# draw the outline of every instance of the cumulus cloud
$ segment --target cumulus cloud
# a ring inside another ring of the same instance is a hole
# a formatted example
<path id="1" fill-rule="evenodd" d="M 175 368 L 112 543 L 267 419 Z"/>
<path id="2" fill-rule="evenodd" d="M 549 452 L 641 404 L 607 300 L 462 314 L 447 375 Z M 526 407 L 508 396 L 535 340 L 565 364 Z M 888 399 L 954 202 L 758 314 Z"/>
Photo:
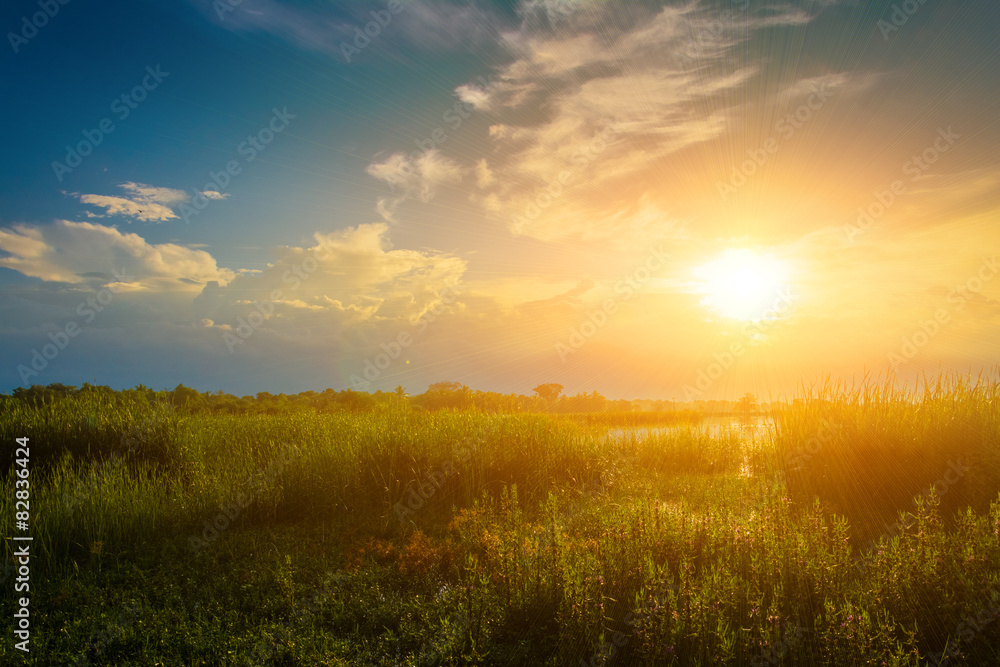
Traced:
<path id="1" fill-rule="evenodd" d="M 283 247 L 275 250 L 276 260 L 258 275 L 238 275 L 227 285 L 208 285 L 196 301 L 198 317 L 224 323 L 236 321 L 255 302 L 271 301 L 276 308 L 268 327 L 282 327 L 336 329 L 363 322 L 394 322 L 403 324 L 420 315 L 439 298 L 439 294 L 461 280 L 466 264 L 461 258 L 425 251 L 392 249 L 387 239 L 388 225 L 384 223 L 358 225 L 331 233 L 314 235 L 315 244 L 308 247 Z"/>
<path id="2" fill-rule="evenodd" d="M 453 160 L 445 156 L 436 148 L 422 153 L 395 153 L 378 162 L 373 162 L 365 169 L 368 174 L 387 183 L 395 194 L 391 197 L 382 197 L 377 201 L 376 210 L 385 221 L 394 222 L 395 209 L 408 198 L 415 198 L 427 203 L 434 197 L 441 186 L 457 184 L 462 178 L 466 170 Z"/>
<path id="3" fill-rule="evenodd" d="M 490 186 L 495 180 L 495 179 L 485 159 L 482 159 L 477 162 L 475 170 L 477 185 L 481 189 Z"/>
<path id="4" fill-rule="evenodd" d="M 464 170 L 458 163 L 445 156 L 436 148 L 413 157 L 398 152 L 379 162 L 374 162 L 366 168 L 368 174 L 387 183 L 402 194 L 415 196 L 426 202 L 433 198 L 438 186 L 460 182 Z"/>
<path id="5" fill-rule="evenodd" d="M 191 201 L 190 194 L 181 190 L 126 181 L 118 186 L 126 192 L 125 196 L 112 196 L 92 194 L 73 194 L 83 203 L 106 209 L 104 214 L 96 214 L 86 211 L 87 217 L 121 216 L 138 220 L 161 222 L 179 217 L 176 212 L 181 205 Z M 225 199 L 229 195 L 210 190 L 199 193 L 208 199 Z"/>
<path id="6" fill-rule="evenodd" d="M 133 278 L 127 286 L 131 290 L 197 290 L 208 281 L 229 282 L 235 275 L 232 271 L 218 267 L 213 257 L 207 252 L 170 243 L 151 244 L 136 234 L 121 232 L 114 227 L 90 223 L 60 220 L 48 225 L 17 225 L 10 229 L 0 229 L 0 248 L 10 256 L 0 258 L 0 265 L 42 280 L 75 284 L 86 283 L 95 278 L 104 277 L 104 283 L 110 282 L 116 271 L 122 271 Z"/>

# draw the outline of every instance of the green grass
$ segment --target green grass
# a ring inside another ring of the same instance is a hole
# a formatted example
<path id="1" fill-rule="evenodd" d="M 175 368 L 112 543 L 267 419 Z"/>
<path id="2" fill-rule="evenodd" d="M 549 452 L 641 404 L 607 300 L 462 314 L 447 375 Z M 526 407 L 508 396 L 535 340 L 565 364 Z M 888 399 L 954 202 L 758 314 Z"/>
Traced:
<path id="1" fill-rule="evenodd" d="M 622 431 L 619 418 L 410 410 L 404 405 L 385 405 L 366 413 L 184 414 L 158 401 L 87 393 L 33 406 L 4 401 L 0 427 L 6 438 L 31 437 L 32 653 L 17 659 L 26 664 L 70 664 L 86 653 L 93 664 L 138 665 L 481 665 L 842 664 L 918 665 L 949 646 L 949 664 L 993 664 L 1000 648 L 1000 558 L 1000 384 L 956 379 L 932 383 L 914 395 L 883 385 L 852 389 L 828 385 L 780 409 L 769 430 L 713 429 L 690 421 L 647 431 Z M 13 515 L 13 471 L 10 459 L 0 489 L 0 514 Z M 932 492 L 926 490 L 960 459 L 963 471 Z M 0 614 L 13 614 L 11 594 L 0 601 Z M 14 652 L 9 639 L 0 648 L 7 661 Z"/>

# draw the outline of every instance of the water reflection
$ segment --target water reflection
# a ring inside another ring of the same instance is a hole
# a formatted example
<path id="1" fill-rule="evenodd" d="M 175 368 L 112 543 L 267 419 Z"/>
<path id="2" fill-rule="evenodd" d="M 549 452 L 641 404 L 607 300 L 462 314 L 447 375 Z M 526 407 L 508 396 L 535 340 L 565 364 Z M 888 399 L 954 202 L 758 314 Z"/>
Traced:
<path id="1" fill-rule="evenodd" d="M 607 432 L 608 436 L 614 438 L 629 437 L 634 436 L 638 439 L 643 439 L 652 435 L 663 434 L 691 429 L 698 431 L 705 431 L 714 436 L 730 430 L 751 435 L 761 435 L 765 434 L 774 427 L 774 418 L 769 416 L 756 416 L 748 420 L 742 419 L 729 415 L 724 416 L 710 416 L 697 423 L 682 423 L 666 425 L 623 427 L 610 428 Z"/>

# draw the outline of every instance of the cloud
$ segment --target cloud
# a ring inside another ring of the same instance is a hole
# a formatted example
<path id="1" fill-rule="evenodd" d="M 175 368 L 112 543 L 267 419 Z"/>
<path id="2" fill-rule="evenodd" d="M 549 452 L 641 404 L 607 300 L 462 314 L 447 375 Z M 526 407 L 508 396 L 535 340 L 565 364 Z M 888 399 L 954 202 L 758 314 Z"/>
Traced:
<path id="1" fill-rule="evenodd" d="M 51 224 L 0 228 L 0 264 L 45 282 L 17 287 L 0 296 L 0 319 L 10 383 L 17 384 L 22 379 L 10 370 L 31 357 L 31 349 L 49 341 L 47 334 L 71 320 L 81 322 L 77 305 L 106 287 L 114 288 L 114 306 L 103 309 L 72 350 L 79 362 L 53 365 L 45 380 L 64 381 L 71 375 L 119 372 L 127 376 L 148 359 L 160 359 L 153 374 L 168 370 L 166 384 L 232 371 L 235 360 L 223 334 L 232 335 L 258 304 L 267 303 L 268 317 L 255 329 L 253 339 L 239 349 L 238 366 L 251 375 L 263 370 L 257 362 L 299 364 L 308 359 L 310 382 L 322 382 L 329 386 L 349 386 L 348 375 L 359 371 L 372 346 L 395 339 L 405 330 L 418 339 L 418 319 L 434 313 L 436 333 L 451 335 L 450 323 L 466 309 L 452 288 L 460 283 L 467 267 L 463 259 L 430 250 L 396 249 L 389 244 L 387 224 L 370 224 L 315 234 L 310 244 L 274 248 L 274 261 L 259 271 L 219 268 L 208 252 L 171 243 L 153 244 L 134 234 L 88 222 L 57 221 Z M 420 343 L 445 344 L 427 335 Z M 99 360 L 103 371 L 91 369 L 90 360 Z"/>
<path id="2" fill-rule="evenodd" d="M 355 46 L 356 30 L 364 30 L 367 24 L 378 20 L 379 30 L 371 40 L 380 48 L 395 52 L 413 48 L 436 51 L 475 48 L 484 42 L 495 40 L 497 18 L 487 10 L 474 4 L 417 0 L 402 0 L 400 12 L 394 14 L 387 11 L 388 3 L 323 3 L 312 6 L 294 6 L 274 0 L 245 0 L 230 11 L 219 14 L 216 9 L 217 3 L 190 0 L 212 21 L 225 29 L 236 32 L 264 32 L 275 35 L 302 49 L 343 58 L 343 45 Z"/>
<path id="3" fill-rule="evenodd" d="M 683 150 L 718 139 L 733 127 L 741 111 L 732 101 L 732 92 L 748 84 L 758 71 L 761 63 L 729 57 L 759 29 L 800 25 L 812 19 L 809 13 L 793 8 L 773 7 L 756 13 L 733 8 L 720 13 L 696 2 L 654 9 L 637 3 L 610 6 L 604 3 L 538 0 L 521 4 L 522 26 L 502 35 L 503 43 L 514 59 L 498 70 L 490 87 L 467 84 L 455 88 L 458 98 L 491 117 L 490 140 L 493 148 L 487 172 L 484 163 L 476 166 L 477 184 L 484 193 L 476 198 L 489 213 L 506 218 L 513 234 L 548 240 L 637 237 L 651 230 L 652 212 L 658 208 L 663 220 L 671 220 L 670 204 L 645 184 L 654 165 Z M 838 74 L 798 82 L 796 90 L 822 83 L 842 86 L 847 76 Z M 645 199 L 642 213 L 635 212 L 635 202 Z"/>
<path id="4" fill-rule="evenodd" d="M 44 281 L 83 284 L 97 280 L 102 284 L 111 283 L 116 271 L 122 271 L 130 277 L 129 290 L 141 289 L 156 291 L 197 290 L 208 281 L 229 282 L 235 275 L 231 270 L 219 268 L 209 253 L 171 243 L 151 244 L 134 233 L 123 233 L 113 227 L 90 223 L 59 220 L 51 224 L 35 226 L 17 225 L 10 229 L 0 229 L 0 248 L 10 256 L 0 258 L 0 265 Z"/>
<path id="5" fill-rule="evenodd" d="M 391 249 L 386 237 L 389 227 L 384 223 L 358 225 L 332 233 L 314 235 L 315 244 L 308 247 L 284 247 L 275 249 L 276 261 L 258 274 L 237 275 L 228 285 L 209 285 L 196 301 L 197 317 L 224 323 L 235 322 L 255 302 L 272 301 L 276 311 L 267 325 L 272 328 L 334 330 L 364 322 L 394 323 L 405 326 L 411 318 L 417 317 L 436 301 L 440 292 L 460 281 L 466 266 L 464 260 L 448 255 L 425 251 Z"/>
<path id="6" fill-rule="evenodd" d="M 107 215 L 122 216 L 139 220 L 161 222 L 179 217 L 175 211 L 183 204 L 191 202 L 190 194 L 181 190 L 163 187 L 157 187 L 140 183 L 126 182 L 118 186 L 126 192 L 126 196 L 120 197 L 92 194 L 74 194 L 81 202 L 106 209 L 105 214 L 101 215 L 85 212 L 88 218 L 103 217 Z M 199 193 L 204 197 L 217 200 L 227 198 L 229 195 L 210 190 Z"/>
<path id="7" fill-rule="evenodd" d="M 779 103 L 798 103 L 805 98 L 819 91 L 836 90 L 839 97 L 849 94 L 857 94 L 869 89 L 879 82 L 884 78 L 883 74 L 874 72 L 850 74 L 836 72 L 800 79 L 787 86 L 776 95 L 775 101 Z"/>
<path id="8" fill-rule="evenodd" d="M 490 186 L 495 180 L 495 179 L 485 159 L 482 159 L 477 162 L 475 170 L 477 185 L 480 189 Z"/>
<path id="9" fill-rule="evenodd" d="M 407 198 L 416 198 L 424 202 L 431 201 L 441 186 L 454 184 L 460 182 L 466 170 L 457 163 L 445 156 L 437 148 L 417 155 L 400 153 L 392 154 L 381 161 L 372 163 L 365 169 L 368 174 L 387 183 L 396 195 L 392 197 L 384 197 L 377 200 L 376 209 L 383 219 L 393 222 L 396 208 Z"/>

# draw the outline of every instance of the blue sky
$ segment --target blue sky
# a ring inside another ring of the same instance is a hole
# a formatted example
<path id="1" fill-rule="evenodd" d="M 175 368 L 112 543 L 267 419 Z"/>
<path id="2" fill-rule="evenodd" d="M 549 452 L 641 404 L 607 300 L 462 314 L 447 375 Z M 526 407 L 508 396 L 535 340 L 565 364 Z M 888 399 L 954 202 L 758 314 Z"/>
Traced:
<path id="1" fill-rule="evenodd" d="M 98 6 L 72 0 L 41 20 L 39 2 L 8 2 L 2 13 L 6 149 L 0 168 L 0 389 L 53 382 L 219 389 L 239 394 L 350 387 L 421 390 L 430 382 L 455 379 L 486 390 L 524 391 L 544 380 L 616 397 L 723 397 L 747 391 L 782 392 L 825 374 L 848 378 L 872 369 L 912 378 L 924 371 L 986 369 L 996 362 L 1000 285 L 990 272 L 998 243 L 1000 10 L 994 2 L 901 3 L 799 2 L 428 2 L 105 2 Z M 80 165 L 64 170 L 68 150 L 98 139 Z M 772 309 L 782 289 L 795 296 L 793 308 Z M 87 300 L 103 294 L 109 303 L 89 318 Z M 670 256 L 646 277 L 650 252 Z M 766 334 L 746 330 L 764 317 Z"/>

